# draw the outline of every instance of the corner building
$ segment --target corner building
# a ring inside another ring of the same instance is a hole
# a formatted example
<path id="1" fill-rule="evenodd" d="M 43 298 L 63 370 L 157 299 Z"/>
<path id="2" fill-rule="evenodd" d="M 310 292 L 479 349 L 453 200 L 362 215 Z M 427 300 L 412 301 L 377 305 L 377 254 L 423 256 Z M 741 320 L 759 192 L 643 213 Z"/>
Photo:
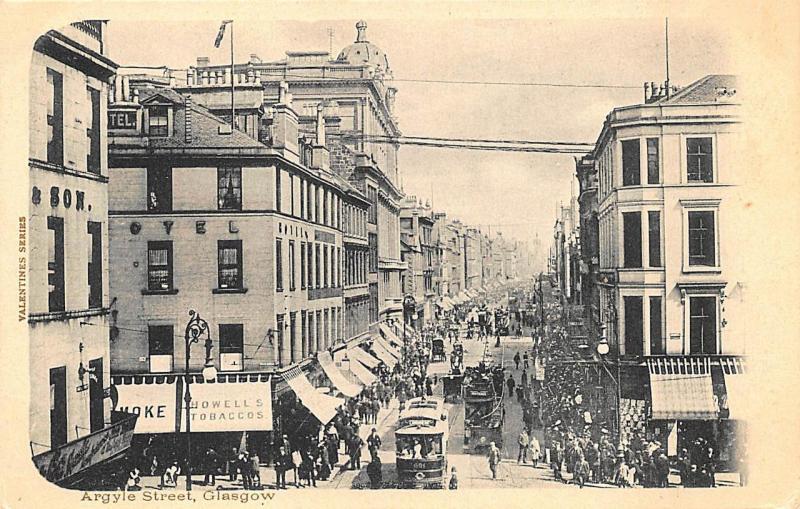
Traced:
<path id="1" fill-rule="evenodd" d="M 700 436 L 716 445 L 721 466 L 735 465 L 746 405 L 741 404 L 746 381 L 745 342 L 748 327 L 743 319 L 747 285 L 735 248 L 742 240 L 737 234 L 737 225 L 744 208 L 736 187 L 740 180 L 737 154 L 745 147 L 740 133 L 740 108 L 735 76 L 709 75 L 680 90 L 646 84 L 645 103 L 613 110 L 608 116 L 591 157 L 597 167 L 599 250 L 599 317 L 618 369 L 618 388 L 608 383 L 608 393 L 618 389 L 617 420 L 622 440 L 632 441 L 637 436 L 656 437 L 672 456 Z"/>

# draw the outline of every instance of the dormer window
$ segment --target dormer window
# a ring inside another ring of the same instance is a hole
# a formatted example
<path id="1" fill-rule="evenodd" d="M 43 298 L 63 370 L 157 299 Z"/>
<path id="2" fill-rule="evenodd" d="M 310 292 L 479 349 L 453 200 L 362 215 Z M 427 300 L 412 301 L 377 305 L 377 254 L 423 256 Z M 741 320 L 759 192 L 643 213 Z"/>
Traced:
<path id="1" fill-rule="evenodd" d="M 149 117 L 149 136 L 156 137 L 164 137 L 168 136 L 168 106 L 152 106 L 148 109 Z"/>

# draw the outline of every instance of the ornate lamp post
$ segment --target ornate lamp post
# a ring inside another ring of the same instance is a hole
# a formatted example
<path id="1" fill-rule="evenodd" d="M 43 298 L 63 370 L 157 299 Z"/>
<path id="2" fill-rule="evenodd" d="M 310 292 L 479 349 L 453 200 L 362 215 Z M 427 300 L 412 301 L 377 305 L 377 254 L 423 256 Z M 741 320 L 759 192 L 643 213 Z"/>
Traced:
<path id="1" fill-rule="evenodd" d="M 403 303 L 403 338 L 405 357 L 405 364 L 408 365 L 409 357 L 409 347 L 407 335 L 407 324 L 415 313 L 416 307 L 416 303 L 414 298 L 411 294 L 404 296 Z"/>
<path id="2" fill-rule="evenodd" d="M 191 417 L 190 413 L 191 407 L 191 376 L 189 372 L 190 362 L 191 345 L 199 342 L 200 337 L 205 335 L 205 363 L 202 372 L 203 377 L 207 382 L 215 379 L 217 375 L 217 371 L 211 358 L 212 342 L 207 322 L 194 310 L 190 310 L 189 313 L 190 318 L 186 326 L 185 333 L 185 387 L 186 385 L 185 400 L 186 428 L 187 438 L 186 473 L 186 490 L 190 492 L 192 488 L 191 429 Z"/>

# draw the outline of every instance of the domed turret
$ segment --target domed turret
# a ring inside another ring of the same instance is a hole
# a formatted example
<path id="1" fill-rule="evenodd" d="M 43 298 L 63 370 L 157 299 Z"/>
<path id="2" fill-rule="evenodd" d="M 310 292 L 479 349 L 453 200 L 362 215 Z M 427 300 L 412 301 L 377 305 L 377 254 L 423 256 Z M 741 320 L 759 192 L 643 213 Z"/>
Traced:
<path id="1" fill-rule="evenodd" d="M 371 43 L 367 40 L 366 33 L 367 24 L 364 20 L 360 20 L 356 25 L 357 33 L 357 37 L 356 41 L 343 49 L 336 60 L 356 65 L 368 64 L 378 69 L 387 74 L 390 70 L 387 56 L 379 47 Z"/>

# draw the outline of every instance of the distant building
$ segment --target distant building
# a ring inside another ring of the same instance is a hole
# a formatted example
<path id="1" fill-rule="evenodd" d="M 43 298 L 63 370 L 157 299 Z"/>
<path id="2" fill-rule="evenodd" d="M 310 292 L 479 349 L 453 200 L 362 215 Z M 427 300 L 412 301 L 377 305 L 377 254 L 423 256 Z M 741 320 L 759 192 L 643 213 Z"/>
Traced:
<path id="1" fill-rule="evenodd" d="M 44 477 L 63 486 L 78 485 L 85 479 L 102 479 L 101 465 L 121 455 L 130 445 L 133 420 L 120 421 L 125 415 L 112 411 L 109 390 L 111 365 L 109 351 L 109 273 L 107 203 L 108 199 L 108 178 L 106 120 L 108 85 L 118 66 L 105 55 L 104 21 L 82 21 L 58 30 L 51 30 L 36 40 L 30 70 L 30 135 L 29 158 L 30 201 L 27 225 L 28 265 L 28 312 L 30 356 L 30 443 L 34 462 Z"/>
<path id="2" fill-rule="evenodd" d="M 401 241 L 404 246 L 404 257 L 407 267 L 404 273 L 404 294 L 413 296 L 415 300 L 417 318 L 413 326 L 419 328 L 434 319 L 435 307 L 435 299 L 434 276 L 436 255 L 432 237 L 432 233 L 434 222 L 429 204 L 424 205 L 416 200 L 416 196 L 406 196 L 401 205 L 400 219 L 401 233 Z"/>

